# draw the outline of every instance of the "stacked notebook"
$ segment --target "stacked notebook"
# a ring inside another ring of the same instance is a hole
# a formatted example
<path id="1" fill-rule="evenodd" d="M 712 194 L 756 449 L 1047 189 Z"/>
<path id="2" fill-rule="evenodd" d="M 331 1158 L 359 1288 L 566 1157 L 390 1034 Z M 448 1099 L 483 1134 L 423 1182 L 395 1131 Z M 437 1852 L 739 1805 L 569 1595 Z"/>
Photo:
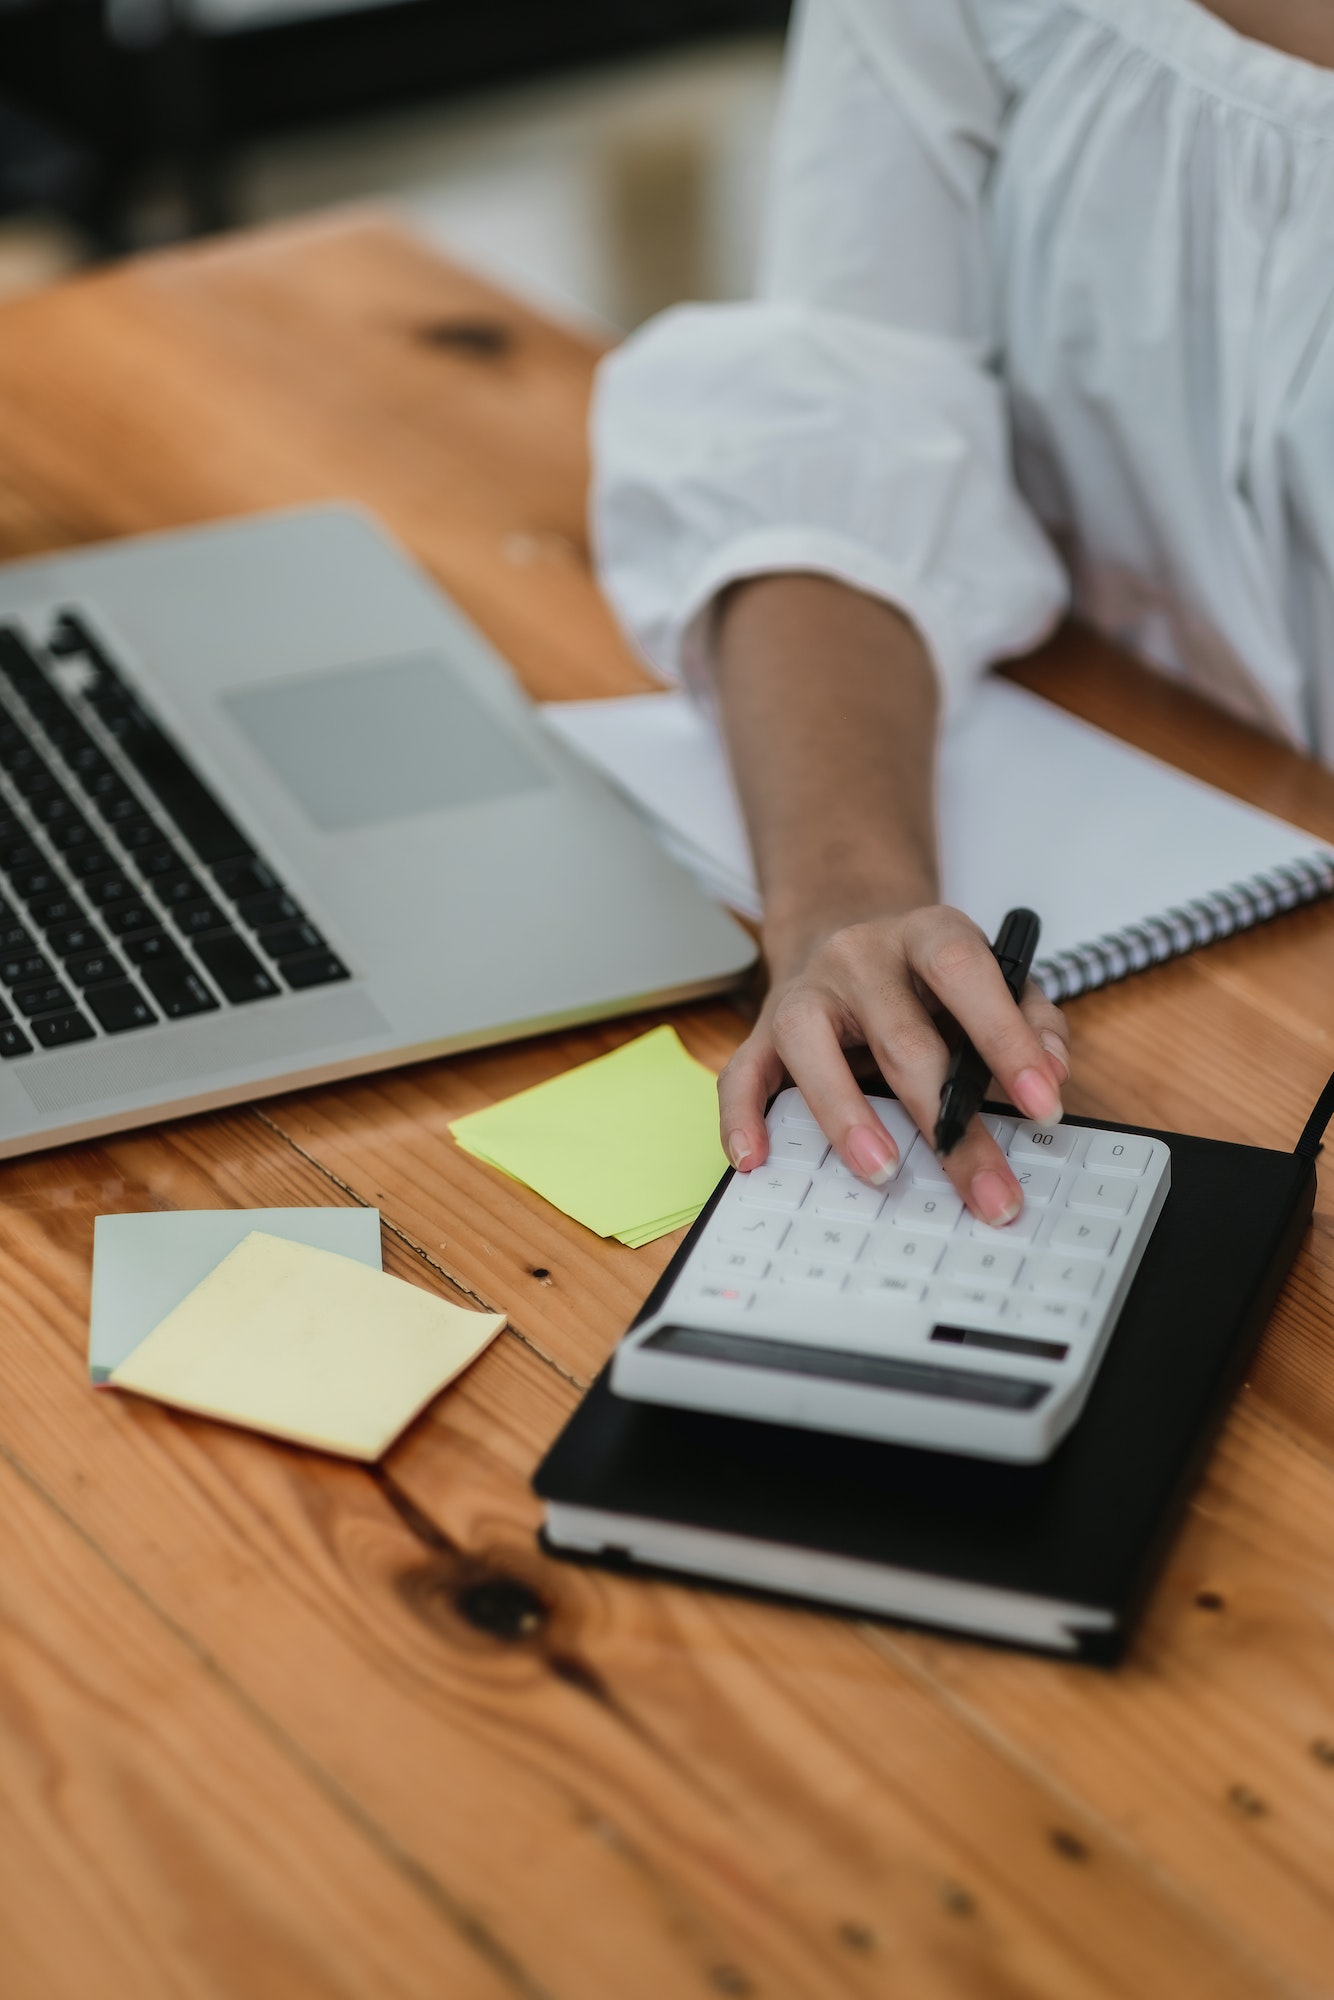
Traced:
<path id="1" fill-rule="evenodd" d="M 1043 952 L 1033 972 L 1052 999 L 1062 1001 L 1334 892 L 1334 851 L 1294 827 L 1176 771 L 1011 683 L 990 679 L 946 732 L 941 749 L 940 835 L 944 900 L 967 911 L 991 936 L 1008 907 L 1034 907 L 1043 917 Z M 683 693 L 548 705 L 547 723 L 634 803 L 664 845 L 715 897 L 752 918 L 761 914 L 754 869 L 723 746 L 709 718 Z"/>

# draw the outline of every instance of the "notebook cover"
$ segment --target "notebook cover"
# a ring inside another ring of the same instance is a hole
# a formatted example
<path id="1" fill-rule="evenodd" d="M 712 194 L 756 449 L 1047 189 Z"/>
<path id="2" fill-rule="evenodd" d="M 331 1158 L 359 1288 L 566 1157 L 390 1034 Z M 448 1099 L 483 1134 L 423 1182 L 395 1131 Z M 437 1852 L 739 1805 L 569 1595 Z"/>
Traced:
<path id="1" fill-rule="evenodd" d="M 1066 1121 L 1097 1130 L 1141 1130 L 1171 1147 L 1173 1185 L 1084 1412 L 1052 1458 L 1038 1466 L 1018 1466 L 627 1401 L 611 1394 L 606 1368 L 533 1476 L 543 1500 L 721 1531 L 1110 1611 L 1116 1622 L 1107 1633 L 1081 1635 L 1081 1656 L 1110 1664 L 1120 1653 L 1301 1239 L 1315 1199 L 1315 1163 L 1291 1154 L 1080 1118 Z M 713 1207 L 712 1201 L 643 1307 L 640 1319 L 656 1309 Z M 592 1559 L 548 1544 L 552 1555 Z M 608 1558 L 610 1567 L 636 1567 L 629 1559 Z"/>

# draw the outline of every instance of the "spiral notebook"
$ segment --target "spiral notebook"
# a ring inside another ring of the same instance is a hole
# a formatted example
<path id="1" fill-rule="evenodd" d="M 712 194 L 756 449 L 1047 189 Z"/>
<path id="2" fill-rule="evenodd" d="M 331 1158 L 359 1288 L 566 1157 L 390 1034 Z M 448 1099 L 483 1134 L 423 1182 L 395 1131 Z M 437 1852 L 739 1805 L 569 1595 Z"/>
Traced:
<path id="1" fill-rule="evenodd" d="M 1025 904 L 1043 918 L 1043 954 L 1033 973 L 1054 1001 L 1072 998 L 1334 892 L 1334 850 L 1289 823 L 1263 813 L 1129 746 L 1014 684 L 992 677 L 945 732 L 941 750 L 940 829 L 943 897 L 975 918 L 990 937 L 1007 908 Z M 750 917 L 761 913 L 754 868 L 723 748 L 713 723 L 685 693 L 667 693 L 547 705 L 549 726 L 630 798 L 668 850 L 717 898 Z"/>

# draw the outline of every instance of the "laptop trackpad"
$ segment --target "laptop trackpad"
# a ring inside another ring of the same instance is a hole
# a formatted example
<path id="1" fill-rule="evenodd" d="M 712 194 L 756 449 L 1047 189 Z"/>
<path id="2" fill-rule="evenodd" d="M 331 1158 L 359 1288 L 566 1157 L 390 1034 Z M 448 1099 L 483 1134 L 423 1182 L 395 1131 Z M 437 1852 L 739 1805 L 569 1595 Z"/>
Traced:
<path id="1" fill-rule="evenodd" d="M 438 655 L 426 654 L 332 670 L 241 690 L 222 697 L 222 705 L 316 827 L 335 833 L 511 795 L 549 784 L 551 778 L 536 757 L 485 708 Z"/>

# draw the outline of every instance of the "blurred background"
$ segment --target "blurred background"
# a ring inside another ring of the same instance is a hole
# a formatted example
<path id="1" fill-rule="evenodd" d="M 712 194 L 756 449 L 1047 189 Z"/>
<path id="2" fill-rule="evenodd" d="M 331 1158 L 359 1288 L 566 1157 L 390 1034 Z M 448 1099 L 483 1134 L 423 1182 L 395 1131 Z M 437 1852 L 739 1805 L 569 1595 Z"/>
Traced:
<path id="1" fill-rule="evenodd" d="M 0 0 L 0 295 L 24 290 L 110 256 L 368 197 L 395 210 L 442 247 L 566 318 L 626 330 L 674 299 L 743 297 L 750 285 L 768 134 L 775 107 L 787 0 Z"/>

